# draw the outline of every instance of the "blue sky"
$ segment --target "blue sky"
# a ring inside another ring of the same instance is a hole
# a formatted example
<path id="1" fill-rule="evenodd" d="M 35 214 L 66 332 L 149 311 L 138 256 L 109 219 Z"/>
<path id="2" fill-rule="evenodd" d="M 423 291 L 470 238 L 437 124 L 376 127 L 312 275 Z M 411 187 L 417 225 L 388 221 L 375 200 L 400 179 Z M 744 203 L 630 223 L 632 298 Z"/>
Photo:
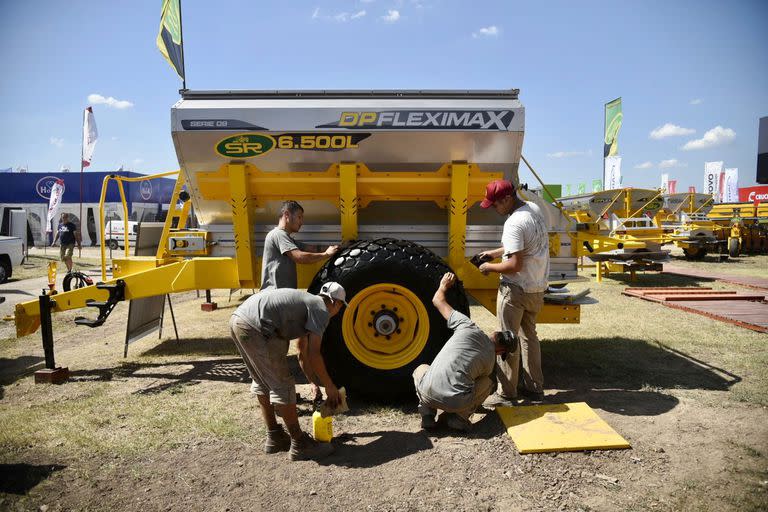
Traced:
<path id="1" fill-rule="evenodd" d="M 720 160 L 740 170 L 740 187 L 755 184 L 758 118 L 768 115 L 768 1 L 538 1 L 378 0 L 269 2 L 182 0 L 187 82 L 189 89 L 518 89 L 527 114 L 523 153 L 548 183 L 588 183 L 602 174 L 603 103 L 622 96 L 624 117 L 619 144 L 625 186 L 659 186 L 662 171 L 678 181 L 678 190 L 702 186 L 704 161 Z M 121 165 L 146 174 L 178 168 L 170 134 L 170 108 L 177 100 L 181 83 L 155 47 L 161 0 L 122 0 L 18 1 L 0 0 L 0 59 L 4 76 L 0 84 L 0 168 L 27 166 L 31 172 L 52 172 L 64 165 L 79 170 L 82 108 L 93 105 L 100 135 L 91 169 L 112 171 Z M 523 171 L 522 181 L 534 180 Z"/>

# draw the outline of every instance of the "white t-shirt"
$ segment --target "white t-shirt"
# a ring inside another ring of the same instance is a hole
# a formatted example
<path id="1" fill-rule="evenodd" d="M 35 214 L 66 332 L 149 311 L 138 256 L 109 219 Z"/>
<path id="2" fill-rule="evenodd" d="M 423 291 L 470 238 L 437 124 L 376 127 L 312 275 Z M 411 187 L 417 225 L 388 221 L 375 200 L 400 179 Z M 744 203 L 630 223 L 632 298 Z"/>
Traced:
<path id="1" fill-rule="evenodd" d="M 502 244 L 504 251 L 502 259 L 506 261 L 512 253 L 520 252 L 523 258 L 522 270 L 518 273 L 502 274 L 500 279 L 517 285 L 527 293 L 544 292 L 548 286 L 549 262 L 549 241 L 546 222 L 535 205 L 525 201 L 525 205 L 514 211 L 504 223 L 502 238 Z"/>

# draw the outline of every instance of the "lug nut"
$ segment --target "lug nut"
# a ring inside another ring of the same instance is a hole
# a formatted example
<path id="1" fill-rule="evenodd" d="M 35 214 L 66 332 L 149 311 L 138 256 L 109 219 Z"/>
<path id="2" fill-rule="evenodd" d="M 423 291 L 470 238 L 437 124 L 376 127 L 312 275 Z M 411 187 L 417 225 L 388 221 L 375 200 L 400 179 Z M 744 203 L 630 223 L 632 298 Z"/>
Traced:
<path id="1" fill-rule="evenodd" d="M 390 337 L 392 336 L 388 335 L 386 337 L 387 340 L 389 340 L 392 338 Z"/>
<path id="2" fill-rule="evenodd" d="M 398 329 L 396 330 L 397 334 L 401 334 L 402 331 L 400 330 L 402 329 Z"/>
<path id="3" fill-rule="evenodd" d="M 369 327 L 373 327 L 373 324 L 370 322 L 368 322 L 368 325 Z"/>
<path id="4" fill-rule="evenodd" d="M 374 332 L 374 337 L 378 337 L 379 336 L 378 332 Z"/>
<path id="5" fill-rule="evenodd" d="M 400 317 L 399 320 L 400 322 L 404 322 L 404 318 L 402 317 Z"/>

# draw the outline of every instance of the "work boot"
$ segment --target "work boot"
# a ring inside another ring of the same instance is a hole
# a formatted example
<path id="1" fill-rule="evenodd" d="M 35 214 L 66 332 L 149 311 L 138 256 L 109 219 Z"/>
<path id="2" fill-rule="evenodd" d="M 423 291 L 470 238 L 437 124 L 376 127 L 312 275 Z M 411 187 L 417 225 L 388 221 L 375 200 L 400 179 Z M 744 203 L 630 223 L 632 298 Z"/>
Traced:
<path id="1" fill-rule="evenodd" d="M 333 453 L 335 447 L 330 443 L 320 443 L 316 441 L 306 433 L 302 432 L 302 437 L 298 440 L 291 439 L 289 454 L 290 461 L 305 460 L 319 460 Z"/>
<path id="2" fill-rule="evenodd" d="M 430 430 L 435 429 L 437 425 L 435 419 L 437 412 L 436 410 L 425 405 L 419 404 L 418 411 L 421 416 L 421 428 L 425 430 Z"/>
<path id="3" fill-rule="evenodd" d="M 252 380 L 250 388 L 250 392 L 256 394 L 258 391 L 258 385 L 255 380 Z"/>
<path id="4" fill-rule="evenodd" d="M 441 417 L 441 421 L 445 421 L 446 426 L 451 429 L 463 432 L 468 432 L 471 428 L 472 424 L 469 420 L 462 417 L 454 413 L 444 413 Z"/>
<path id="5" fill-rule="evenodd" d="M 268 430 L 267 434 L 267 438 L 264 445 L 264 450 L 267 455 L 289 450 L 291 446 L 291 439 L 288 433 L 281 427 L 274 430 Z"/>

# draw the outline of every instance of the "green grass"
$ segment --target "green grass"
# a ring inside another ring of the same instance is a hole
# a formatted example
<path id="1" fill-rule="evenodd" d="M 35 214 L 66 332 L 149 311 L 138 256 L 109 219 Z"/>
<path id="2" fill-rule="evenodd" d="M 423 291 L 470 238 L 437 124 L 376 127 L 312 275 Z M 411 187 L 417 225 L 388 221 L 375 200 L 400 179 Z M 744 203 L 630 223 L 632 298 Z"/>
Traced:
<path id="1" fill-rule="evenodd" d="M 60 260 L 59 247 L 52 247 L 48 249 L 46 254 L 30 254 L 21 265 L 14 268 L 12 278 L 14 280 L 20 280 L 47 276 L 48 263 L 52 261 L 57 263 L 57 274 L 59 278 L 66 273 L 66 265 Z M 77 257 L 77 250 L 75 249 L 73 260 L 76 269 L 97 269 L 101 267 L 100 259 L 88 258 L 84 257 L 80 258 Z"/>

